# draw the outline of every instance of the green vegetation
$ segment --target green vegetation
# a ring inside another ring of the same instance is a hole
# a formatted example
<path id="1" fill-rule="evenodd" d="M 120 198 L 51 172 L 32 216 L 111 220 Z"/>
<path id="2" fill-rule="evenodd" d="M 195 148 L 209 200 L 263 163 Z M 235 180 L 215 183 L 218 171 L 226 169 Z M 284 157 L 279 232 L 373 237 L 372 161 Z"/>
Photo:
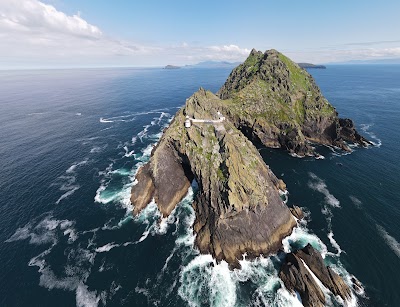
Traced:
<path id="1" fill-rule="evenodd" d="M 223 183 L 227 181 L 227 179 L 224 174 L 222 170 L 219 167 L 217 171 L 217 176 L 219 180 L 219 181 L 223 182 Z"/>
<path id="2" fill-rule="evenodd" d="M 307 74 L 305 74 L 303 70 L 299 67 L 292 61 L 282 54 L 279 53 L 279 59 L 286 65 L 289 70 L 290 74 L 289 75 L 291 82 L 296 86 L 294 87 L 300 88 L 306 91 L 308 91 L 309 87 L 309 83 Z"/>

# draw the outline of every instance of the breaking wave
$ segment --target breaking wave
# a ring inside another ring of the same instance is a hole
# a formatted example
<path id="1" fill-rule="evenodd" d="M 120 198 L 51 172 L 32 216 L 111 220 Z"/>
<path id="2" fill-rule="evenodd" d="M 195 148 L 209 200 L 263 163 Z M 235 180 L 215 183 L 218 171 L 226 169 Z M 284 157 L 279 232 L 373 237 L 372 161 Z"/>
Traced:
<path id="1" fill-rule="evenodd" d="M 370 131 L 370 128 L 374 125 L 372 124 L 361 124 L 361 128 L 363 132 L 367 134 L 372 140 L 370 140 L 373 145 L 379 148 L 382 145 L 382 141 L 376 136 L 374 132 Z"/>

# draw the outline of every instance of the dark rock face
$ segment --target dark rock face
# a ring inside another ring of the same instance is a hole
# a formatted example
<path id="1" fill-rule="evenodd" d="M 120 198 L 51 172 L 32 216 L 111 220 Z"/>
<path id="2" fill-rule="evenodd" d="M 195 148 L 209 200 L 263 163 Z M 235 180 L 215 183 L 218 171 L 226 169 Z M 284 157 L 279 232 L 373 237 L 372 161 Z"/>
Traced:
<path id="1" fill-rule="evenodd" d="M 286 262 L 282 266 L 280 271 L 279 276 L 282 280 L 289 291 L 293 292 L 297 291 L 301 298 L 303 305 L 307 307 L 308 306 L 324 306 L 325 302 L 325 298 L 324 294 L 309 272 L 306 268 L 301 260 L 296 254 L 291 253 L 286 256 Z"/>
<path id="2" fill-rule="evenodd" d="M 345 119 L 339 119 L 336 111 L 323 96 L 311 75 L 289 59 L 275 50 L 270 50 L 263 53 L 253 49 L 247 60 L 232 71 L 226 82 L 217 93 L 220 98 L 225 100 L 228 108 L 225 113 L 231 120 L 247 137 L 268 147 L 284 149 L 302 156 L 316 154 L 309 142 L 336 146 L 345 150 L 350 150 L 346 142 L 355 143 L 365 147 L 370 143 L 357 133 L 351 120 Z"/>
<path id="3" fill-rule="evenodd" d="M 285 285 L 289 290 L 299 292 L 305 306 L 323 306 L 325 303 L 325 298 L 323 294 L 321 298 L 321 290 L 313 278 L 310 278 L 309 270 L 299 269 L 303 263 L 299 264 L 301 259 L 322 283 L 327 288 L 336 296 L 340 296 L 345 301 L 351 298 L 351 290 L 341 277 L 328 266 L 325 266 L 323 259 L 320 253 L 309 244 L 306 247 L 293 253 L 288 254 L 286 260 L 281 269 L 279 276 L 284 281 Z M 320 301 L 316 303 L 316 298 Z M 318 289 L 314 289 L 316 285 Z"/>
<path id="4" fill-rule="evenodd" d="M 195 178 L 199 186 L 199 191 L 193 206 L 196 212 L 194 230 L 197 234 L 195 243 L 202 253 L 210 253 L 218 260 L 225 260 L 233 267 L 239 267 L 238 261 L 245 252 L 250 256 L 266 255 L 277 251 L 281 246 L 282 238 L 290 234 L 296 223 L 288 208 L 281 200 L 278 190 L 286 188 L 282 180 L 278 179 L 264 162 L 258 151 L 250 141 L 228 120 L 216 124 L 202 123 L 195 123 L 189 128 L 185 128 L 186 117 L 201 119 L 215 119 L 217 110 L 222 106 L 222 101 L 212 93 L 201 89 L 187 100 L 185 107 L 177 113 L 174 120 L 164 134 L 157 147 L 153 150 L 150 162 L 139 170 L 136 178 L 138 182 L 132 189 L 132 202 L 134 206 L 134 214 L 139 213 L 153 197 L 163 215 L 168 215 L 187 192 L 191 179 Z"/>
<path id="5" fill-rule="evenodd" d="M 141 168 L 136 176 L 138 183 L 132 187 L 131 198 L 131 202 L 135 205 L 133 214 L 138 214 L 153 198 L 157 204 L 160 211 L 164 216 L 168 216 L 175 207 L 178 202 L 185 196 L 193 178 L 190 172 L 186 171 L 183 163 L 177 152 L 170 143 L 161 140 L 157 147 L 152 151 L 152 158 L 150 162 Z"/>
<path id="6" fill-rule="evenodd" d="M 150 160 L 136 175 L 137 183 L 133 186 L 131 200 L 134 207 L 134 214 L 138 214 L 153 198 L 164 217 L 169 215 L 186 193 L 193 178 L 198 182 L 199 190 L 193 205 L 196 213 L 194 229 L 197 235 L 195 243 L 202 253 L 210 253 L 218 260 L 225 260 L 233 267 L 237 267 L 243 253 L 253 256 L 273 254 L 280 248 L 282 239 L 290 234 L 296 223 L 293 215 L 299 217 L 303 214 L 297 209 L 290 210 L 281 200 L 278 192 L 287 188 L 284 182 L 276 177 L 263 160 L 254 144 L 263 144 L 269 147 L 283 148 L 299 155 L 315 155 L 310 142 L 339 146 L 345 149 L 347 141 L 365 145 L 365 141 L 355 130 L 351 120 L 340 120 L 335 110 L 322 95 L 311 76 L 286 57 L 274 50 L 263 53 L 253 49 L 247 60 L 232 71 L 228 79 L 216 95 L 201 89 L 192 95 L 165 131 L 157 146 L 153 150 Z M 328 267 L 322 274 L 328 274 L 332 290 L 342 294 L 343 287 Z M 298 272 L 304 272 L 300 262 L 296 267 Z M 217 112 L 221 112 L 227 118 L 220 120 Z M 316 298 L 309 296 L 308 301 L 314 302 Z"/>
<path id="7" fill-rule="evenodd" d="M 294 205 L 290 210 L 293 216 L 294 216 L 298 219 L 300 220 L 304 218 L 304 213 L 300 207 Z"/>

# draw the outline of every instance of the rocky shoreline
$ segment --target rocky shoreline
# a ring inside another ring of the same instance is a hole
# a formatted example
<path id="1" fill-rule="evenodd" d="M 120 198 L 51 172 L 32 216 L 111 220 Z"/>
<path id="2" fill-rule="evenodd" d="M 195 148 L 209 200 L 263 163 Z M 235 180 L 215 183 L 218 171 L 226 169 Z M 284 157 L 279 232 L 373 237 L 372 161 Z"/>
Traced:
<path id="1" fill-rule="evenodd" d="M 185 106 L 180 109 L 152 152 L 150 161 L 140 168 L 136 176 L 136 183 L 132 188 L 131 201 L 134 207 L 133 215 L 139 214 L 153 199 L 164 217 L 169 215 L 186 193 L 193 179 L 197 181 L 199 189 L 193 205 L 196 215 L 194 230 L 196 234 L 195 244 L 201 253 L 211 254 L 217 261 L 226 260 L 232 269 L 240 267 L 239 261 L 246 253 L 250 258 L 275 253 L 282 247 L 282 239 L 291 234 L 297 220 L 304 216 L 299 207 L 288 208 L 279 195 L 287 188 L 283 181 L 277 178 L 263 160 L 255 145 L 262 145 L 275 148 L 281 148 L 299 156 L 319 156 L 311 143 L 333 146 L 349 151 L 348 142 L 364 146 L 371 144 L 357 132 L 351 119 L 340 119 L 336 111 L 323 96 L 309 73 L 274 49 L 262 53 L 253 49 L 246 61 L 233 70 L 225 83 L 216 95 L 201 88 L 187 100 Z M 326 300 L 320 288 L 310 276 L 310 270 L 335 295 L 339 295 L 344 301 L 350 297 L 352 291 L 337 274 L 324 264 L 321 255 L 309 245 L 301 250 L 288 254 L 279 274 L 287 289 L 298 292 L 306 306 L 322 306 Z"/>

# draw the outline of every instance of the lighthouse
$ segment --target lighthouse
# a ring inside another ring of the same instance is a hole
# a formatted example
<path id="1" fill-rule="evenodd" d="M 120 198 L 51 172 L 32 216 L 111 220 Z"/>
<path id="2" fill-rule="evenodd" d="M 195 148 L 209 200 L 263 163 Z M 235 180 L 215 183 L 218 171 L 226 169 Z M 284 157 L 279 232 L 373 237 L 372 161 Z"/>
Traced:
<path id="1" fill-rule="evenodd" d="M 186 116 L 185 125 L 186 128 L 190 128 L 191 126 L 191 121 L 189 117 L 190 116 Z"/>

